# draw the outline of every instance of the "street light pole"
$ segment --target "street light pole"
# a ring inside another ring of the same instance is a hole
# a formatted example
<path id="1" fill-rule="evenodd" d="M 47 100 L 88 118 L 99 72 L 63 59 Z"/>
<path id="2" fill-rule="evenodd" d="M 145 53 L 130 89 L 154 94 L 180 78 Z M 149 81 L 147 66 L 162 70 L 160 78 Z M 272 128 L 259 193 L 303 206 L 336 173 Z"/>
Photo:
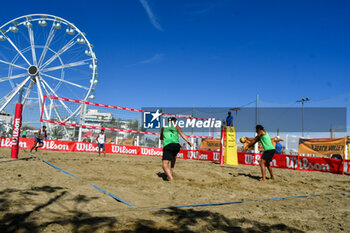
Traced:
<path id="1" fill-rule="evenodd" d="M 305 98 L 300 99 L 302 100 L 298 100 L 295 102 L 301 102 L 302 104 L 302 137 L 304 137 L 304 102 L 310 101 L 311 100 L 307 97 Z"/>

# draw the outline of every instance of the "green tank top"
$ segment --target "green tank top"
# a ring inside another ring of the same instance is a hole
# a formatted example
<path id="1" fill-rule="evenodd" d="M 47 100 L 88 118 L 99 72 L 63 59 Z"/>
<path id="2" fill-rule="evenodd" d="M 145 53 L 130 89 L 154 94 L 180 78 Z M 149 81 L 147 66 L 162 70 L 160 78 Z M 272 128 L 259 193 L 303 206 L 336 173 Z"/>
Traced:
<path id="1" fill-rule="evenodd" d="M 274 150 L 275 148 L 268 133 L 266 131 L 266 134 L 261 136 L 260 137 L 260 142 L 261 142 L 263 147 L 265 151 L 268 150 Z"/>
<path id="2" fill-rule="evenodd" d="M 163 133 L 163 145 L 164 147 L 169 144 L 172 143 L 179 143 L 179 137 L 177 129 L 175 128 L 173 124 L 171 124 L 171 126 L 164 128 Z"/>

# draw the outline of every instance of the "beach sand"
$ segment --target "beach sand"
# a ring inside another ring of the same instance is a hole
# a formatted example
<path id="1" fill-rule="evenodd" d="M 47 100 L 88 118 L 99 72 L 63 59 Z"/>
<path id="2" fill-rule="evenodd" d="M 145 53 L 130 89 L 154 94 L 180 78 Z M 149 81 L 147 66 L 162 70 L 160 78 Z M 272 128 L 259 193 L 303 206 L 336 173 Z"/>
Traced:
<path id="1" fill-rule="evenodd" d="M 80 178 L 76 179 L 27 154 L 25 150 L 21 150 L 18 160 L 10 159 L 10 149 L 0 149 L 0 200 L 0 232 L 350 232 L 350 193 L 340 193 L 350 190 L 350 176 L 327 173 L 298 171 L 283 169 L 274 169 L 276 180 L 259 181 L 261 168 L 250 166 L 223 166 L 209 161 L 177 160 L 175 171 L 175 182 L 164 181 L 160 157 L 153 157 L 107 154 L 107 157 L 99 157 L 94 153 L 39 151 L 33 154 Z M 209 203 L 230 202 L 235 201 L 249 201 L 244 203 L 226 205 L 183 208 L 158 209 L 158 207 Z M 277 200 L 251 201 L 259 199 L 317 194 L 333 194 L 313 197 Z M 133 207 L 117 201 L 88 184 L 92 184 L 134 205 Z"/>

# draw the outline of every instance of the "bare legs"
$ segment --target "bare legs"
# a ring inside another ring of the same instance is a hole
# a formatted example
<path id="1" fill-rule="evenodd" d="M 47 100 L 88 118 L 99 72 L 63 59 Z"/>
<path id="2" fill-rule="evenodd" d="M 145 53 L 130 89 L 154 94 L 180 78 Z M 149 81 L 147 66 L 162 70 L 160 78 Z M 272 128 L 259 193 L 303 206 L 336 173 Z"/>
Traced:
<path id="1" fill-rule="evenodd" d="M 33 149 L 36 148 L 37 142 L 35 142 L 33 147 L 32 147 L 30 151 L 31 153 Z"/>
<path id="2" fill-rule="evenodd" d="M 171 161 L 169 160 L 162 160 L 162 167 L 169 180 L 169 181 L 173 181 L 174 180 L 173 176 L 173 172 L 175 165 L 176 161 L 176 157 L 173 157 Z M 171 162 L 171 167 L 169 167 L 169 165 Z"/>
<path id="3" fill-rule="evenodd" d="M 105 148 L 99 148 L 98 152 L 98 156 L 102 155 L 101 154 L 101 149 L 104 154 L 104 157 L 106 157 Z"/>
<path id="4" fill-rule="evenodd" d="M 266 165 L 269 171 L 271 178 L 272 179 L 274 179 L 274 176 L 272 171 L 272 167 L 270 166 L 270 162 L 266 162 L 268 163 Z"/>
<path id="5" fill-rule="evenodd" d="M 270 162 L 267 161 L 263 159 L 260 160 L 260 165 L 262 176 L 262 181 L 266 181 L 266 167 L 267 167 L 269 172 L 271 176 L 271 179 L 274 179 L 274 177 L 271 166 L 270 167 Z"/>
<path id="6" fill-rule="evenodd" d="M 35 142 L 33 147 L 32 147 L 30 151 L 31 153 L 34 148 L 37 152 L 37 149 L 43 147 L 43 143 L 39 143 L 39 146 L 37 146 L 38 142 Z"/>
<path id="7" fill-rule="evenodd" d="M 176 157 L 173 157 L 171 161 L 171 171 L 173 175 L 174 173 L 174 169 L 176 161 Z"/>

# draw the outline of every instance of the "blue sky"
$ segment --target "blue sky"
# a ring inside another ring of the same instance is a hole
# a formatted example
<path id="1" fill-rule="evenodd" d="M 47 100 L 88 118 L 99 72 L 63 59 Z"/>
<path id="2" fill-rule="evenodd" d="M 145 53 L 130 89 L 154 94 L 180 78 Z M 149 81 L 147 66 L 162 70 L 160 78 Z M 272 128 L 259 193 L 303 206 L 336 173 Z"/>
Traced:
<path id="1" fill-rule="evenodd" d="M 132 107 L 157 106 L 189 107 L 194 105 L 200 107 L 241 106 L 255 100 L 256 95 L 259 94 L 261 106 L 298 106 L 295 101 L 307 95 L 311 100 L 307 106 L 329 107 L 338 106 L 349 107 L 350 42 L 350 1 L 283 1 L 249 0 L 245 1 L 213 0 L 182 0 L 68 1 L 62 0 L 54 3 L 46 1 L 33 1 L 29 4 L 25 1 L 7 2 L 2 3 L 3 10 L 0 19 L 0 24 L 25 14 L 40 13 L 52 14 L 66 19 L 86 33 L 88 39 L 93 45 L 98 60 L 99 76 L 99 84 L 96 89 L 96 102 Z"/>

